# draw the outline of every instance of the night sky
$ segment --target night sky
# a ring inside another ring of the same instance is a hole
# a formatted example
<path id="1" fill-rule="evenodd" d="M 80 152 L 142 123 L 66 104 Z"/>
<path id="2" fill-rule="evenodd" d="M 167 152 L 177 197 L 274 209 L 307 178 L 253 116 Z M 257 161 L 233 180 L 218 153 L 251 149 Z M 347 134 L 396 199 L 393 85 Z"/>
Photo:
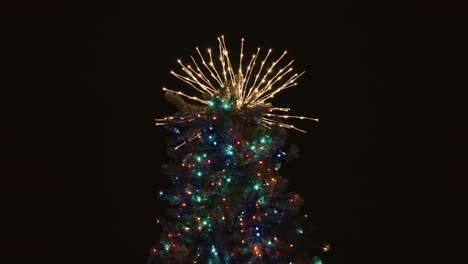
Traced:
<path id="1" fill-rule="evenodd" d="M 424 99 L 432 95 L 431 85 L 442 84 L 442 77 L 432 73 L 430 64 L 445 58 L 431 51 L 443 42 L 434 34 L 449 35 L 437 21 L 446 14 L 443 7 L 428 4 L 421 18 L 413 18 L 413 13 L 400 8 L 352 2 L 294 4 L 287 1 L 263 8 L 229 2 L 181 10 L 182 1 L 166 6 L 146 2 L 120 1 L 119 3 L 68 7 L 52 5 L 32 7 L 5 19 L 3 37 L 8 55 L 6 74 L 11 82 L 7 94 L 16 100 L 6 99 L 2 106 L 7 114 L 2 144 L 11 184 L 2 192 L 5 211 L 2 237 L 7 243 L 5 254 L 12 259 L 9 263 L 89 263 L 132 264 L 145 263 L 151 246 L 159 240 L 160 226 L 155 223 L 155 217 L 164 213 L 165 204 L 156 199 L 156 192 L 169 184 L 159 167 L 165 162 L 165 130 L 154 125 L 154 119 L 174 112 L 175 108 L 164 100 L 161 87 L 191 89 L 170 75 L 169 70 L 178 69 L 176 60 L 195 55 L 195 47 L 205 48 L 217 46 L 217 37 L 223 34 L 232 54 L 237 54 L 242 36 L 248 49 L 272 48 L 276 55 L 287 49 L 289 59 L 295 59 L 295 69 L 307 71 L 298 81 L 298 87 L 282 92 L 274 101 L 275 105 L 291 107 L 294 114 L 320 118 L 320 124 L 300 120 L 295 123 L 310 133 L 290 132 L 289 143 L 300 147 L 300 157 L 284 165 L 280 173 L 291 182 L 289 189 L 302 195 L 305 200 L 304 206 L 323 239 L 330 242 L 332 249 L 325 260 L 329 264 L 406 263 L 405 253 L 414 252 L 413 239 L 428 237 L 435 244 L 443 242 L 434 238 L 441 231 L 411 215 L 441 215 L 430 208 L 437 203 L 431 187 L 438 187 L 441 194 L 457 196 L 456 192 L 444 191 L 441 183 L 434 179 L 440 167 L 430 161 L 429 151 L 440 146 L 431 142 L 432 135 L 420 133 L 421 127 L 433 131 L 443 125 L 434 126 L 434 119 L 441 119 L 441 112 L 426 114 L 421 106 L 437 107 L 445 102 L 441 98 L 433 104 Z"/>

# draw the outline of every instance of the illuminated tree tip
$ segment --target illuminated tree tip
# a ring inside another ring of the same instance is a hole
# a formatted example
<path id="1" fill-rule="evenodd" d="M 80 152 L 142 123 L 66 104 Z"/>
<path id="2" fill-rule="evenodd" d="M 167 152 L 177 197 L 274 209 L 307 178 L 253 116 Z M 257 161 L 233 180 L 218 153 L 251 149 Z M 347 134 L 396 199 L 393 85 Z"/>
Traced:
<path id="1" fill-rule="evenodd" d="M 218 38 L 218 43 L 219 51 L 213 54 L 211 48 L 207 48 L 208 56 L 201 53 L 198 46 L 195 48 L 199 56 L 198 61 L 192 56 L 190 56 L 194 64 L 183 64 L 181 59 L 176 60 L 181 66 L 183 72 L 180 74 L 170 70 L 171 74 L 191 87 L 199 94 L 192 96 L 179 91 L 175 91 L 163 88 L 164 91 L 175 93 L 195 102 L 210 106 L 212 101 L 222 98 L 231 102 L 233 107 L 221 104 L 225 110 L 242 112 L 248 109 L 263 109 L 263 116 L 273 108 L 268 101 L 275 97 L 279 93 L 284 90 L 288 89 L 297 85 L 296 80 L 305 72 L 297 73 L 290 73 L 294 70 L 291 64 L 295 61 L 292 60 L 284 66 L 277 66 L 283 57 L 287 54 L 287 50 L 283 51 L 281 56 L 274 58 L 272 47 L 266 52 L 260 53 L 261 47 L 257 47 L 257 53 L 253 54 L 250 60 L 243 61 L 244 37 L 241 38 L 241 42 L 240 53 L 237 60 L 238 64 L 231 60 L 223 35 Z M 280 122 L 275 118 L 281 118 L 276 116 L 268 116 L 272 119 L 261 119 L 260 124 L 266 127 L 278 126 L 303 132 L 303 130 L 299 129 L 294 126 Z M 301 119 L 316 120 L 311 118 L 299 118 Z M 214 62 L 213 57 L 220 60 Z M 256 61 L 262 56 L 260 63 Z M 267 62 L 270 67 L 264 67 Z M 205 66 L 200 69 L 199 65 Z"/>

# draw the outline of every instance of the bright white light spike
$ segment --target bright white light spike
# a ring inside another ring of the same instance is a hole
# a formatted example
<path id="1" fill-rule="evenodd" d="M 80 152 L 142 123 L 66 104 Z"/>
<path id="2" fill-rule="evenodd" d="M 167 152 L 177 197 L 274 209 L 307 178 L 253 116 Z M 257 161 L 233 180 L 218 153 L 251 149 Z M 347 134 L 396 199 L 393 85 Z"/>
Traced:
<path id="1" fill-rule="evenodd" d="M 183 64 L 181 60 L 177 60 L 185 74 L 179 74 L 172 71 L 170 73 L 180 80 L 190 85 L 197 93 L 201 94 L 200 97 L 188 95 L 182 92 L 163 88 L 164 91 L 176 94 L 197 102 L 207 105 L 210 104 L 209 100 L 220 95 L 226 94 L 226 88 L 233 86 L 229 95 L 238 111 L 260 106 L 263 106 L 277 94 L 282 91 L 297 85 L 295 81 L 304 73 L 294 73 L 291 67 L 293 60 L 280 68 L 279 70 L 275 68 L 287 53 L 285 50 L 277 59 L 268 61 L 273 49 L 269 49 L 263 57 L 259 66 L 256 62 L 260 55 L 260 47 L 252 56 L 247 65 L 243 65 L 244 53 L 244 38 L 241 39 L 240 51 L 238 64 L 233 66 L 232 62 L 229 56 L 224 36 L 218 38 L 218 44 L 219 54 L 214 54 L 213 49 L 207 49 L 209 61 L 206 61 L 201 51 L 196 46 L 196 50 L 199 56 L 199 62 L 192 56 L 193 66 Z M 266 110 L 270 113 L 264 113 L 260 124 L 266 127 L 278 126 L 303 132 L 305 131 L 288 124 L 283 123 L 274 119 L 303 119 L 317 121 L 317 119 L 299 116 L 282 115 L 270 114 L 274 111 L 288 112 L 291 108 L 270 107 Z M 174 120 L 174 117 L 167 117 L 158 121 L 157 125 L 166 125 L 168 121 Z M 194 117 L 178 121 L 189 122 L 201 117 Z M 213 61 L 213 57 L 218 58 L 217 62 Z"/>

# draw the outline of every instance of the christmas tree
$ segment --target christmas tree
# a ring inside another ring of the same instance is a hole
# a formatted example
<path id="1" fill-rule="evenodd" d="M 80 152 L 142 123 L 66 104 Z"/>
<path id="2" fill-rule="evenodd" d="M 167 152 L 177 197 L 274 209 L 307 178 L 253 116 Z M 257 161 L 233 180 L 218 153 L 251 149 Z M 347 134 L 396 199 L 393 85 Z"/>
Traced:
<path id="1" fill-rule="evenodd" d="M 179 110 L 175 115 L 156 120 L 156 124 L 165 126 L 173 135 L 168 141 L 168 152 L 172 160 L 163 166 L 164 174 L 170 177 L 173 186 L 170 190 L 158 191 L 159 198 L 168 201 L 170 207 L 166 217 L 158 218 L 157 222 L 163 226 L 160 242 L 150 249 L 149 264 L 164 263 L 305 263 L 321 264 L 320 254 L 329 250 L 329 245 L 320 243 L 315 230 L 308 220 L 308 215 L 299 211 L 303 201 L 299 194 L 287 191 L 287 180 L 278 174 L 282 163 L 297 154 L 295 148 L 286 149 L 287 129 L 305 131 L 285 122 L 286 119 L 306 119 L 319 121 L 313 118 L 286 115 L 290 108 L 273 107 L 268 101 L 281 91 L 296 85 L 296 79 L 302 74 L 292 73 L 291 62 L 278 67 L 286 51 L 278 59 L 268 62 L 272 49 L 260 59 L 260 47 L 248 61 L 244 57 L 244 42 L 242 38 L 238 65 L 232 65 L 223 36 L 218 41 L 219 54 L 210 50 L 204 55 L 197 47 L 198 61 L 191 57 L 191 65 L 179 62 L 182 73 L 170 73 L 192 87 L 194 95 L 174 90 L 163 88 L 169 101 L 177 106 Z"/>

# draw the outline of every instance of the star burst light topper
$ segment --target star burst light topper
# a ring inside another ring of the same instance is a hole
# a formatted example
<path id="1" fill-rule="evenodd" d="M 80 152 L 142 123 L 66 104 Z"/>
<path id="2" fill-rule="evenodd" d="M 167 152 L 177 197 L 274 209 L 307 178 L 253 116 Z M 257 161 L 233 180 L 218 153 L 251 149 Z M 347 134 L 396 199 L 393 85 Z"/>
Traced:
<path id="1" fill-rule="evenodd" d="M 254 109 L 261 113 L 258 119 L 260 124 L 270 129 L 273 125 L 302 132 L 307 132 L 292 125 L 282 122 L 283 119 L 305 119 L 319 122 L 316 118 L 271 113 L 275 111 L 288 112 L 291 108 L 274 107 L 268 101 L 280 92 L 297 85 L 296 80 L 305 72 L 293 73 L 292 66 L 294 59 L 280 68 L 278 65 L 288 51 L 284 51 L 276 60 L 268 60 L 272 52 L 270 48 L 259 64 L 261 48 L 258 48 L 256 53 L 251 56 L 250 60 L 244 60 L 244 38 L 241 39 L 241 43 L 238 67 L 233 67 L 223 35 L 218 40 L 219 53 L 215 55 L 211 49 L 207 49 L 207 54 L 203 55 L 197 46 L 196 50 L 199 56 L 198 62 L 194 57 L 190 56 L 193 64 L 185 64 L 178 60 L 180 66 L 183 73 L 177 73 L 171 70 L 172 75 L 192 87 L 198 95 L 190 95 L 180 91 L 162 88 L 166 93 L 180 96 L 202 105 L 207 110 L 217 102 L 221 101 L 224 108 L 242 113 Z M 191 122 L 199 118 L 205 118 L 206 111 L 202 111 L 189 113 L 183 116 L 167 116 L 161 119 L 156 119 L 156 125 L 167 125 L 171 123 Z M 214 56 L 218 56 L 219 61 L 213 60 Z M 198 137 L 196 135 L 192 140 Z"/>

